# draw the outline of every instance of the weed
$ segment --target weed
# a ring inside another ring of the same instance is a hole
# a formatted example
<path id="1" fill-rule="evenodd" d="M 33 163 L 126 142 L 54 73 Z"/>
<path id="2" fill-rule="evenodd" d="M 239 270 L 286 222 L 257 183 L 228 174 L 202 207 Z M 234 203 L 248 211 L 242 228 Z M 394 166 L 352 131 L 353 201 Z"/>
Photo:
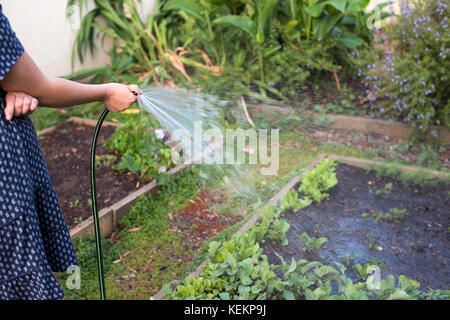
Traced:
<path id="1" fill-rule="evenodd" d="M 391 193 L 393 186 L 393 184 L 391 183 L 387 183 L 383 188 L 376 191 L 376 195 L 384 194 L 386 195 Z"/>
<path id="2" fill-rule="evenodd" d="M 69 207 L 72 208 L 76 208 L 79 204 L 79 200 L 77 200 L 79 199 L 75 200 L 71 202 L 69 202 Z"/>
<path id="3" fill-rule="evenodd" d="M 405 215 L 407 215 L 408 214 L 406 209 L 400 209 L 402 210 L 395 208 L 391 208 L 388 213 L 384 213 L 380 212 L 375 218 L 375 221 L 378 222 L 382 220 L 386 220 L 390 222 L 395 221 L 400 221 L 404 219 Z"/>

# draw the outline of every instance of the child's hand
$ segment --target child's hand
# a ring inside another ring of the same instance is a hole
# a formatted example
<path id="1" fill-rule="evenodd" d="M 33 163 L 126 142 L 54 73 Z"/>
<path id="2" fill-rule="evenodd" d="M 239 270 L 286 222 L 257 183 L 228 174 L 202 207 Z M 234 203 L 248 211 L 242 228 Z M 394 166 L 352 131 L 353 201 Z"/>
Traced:
<path id="1" fill-rule="evenodd" d="M 35 111 L 38 105 L 38 100 L 31 96 L 22 92 L 13 91 L 11 92 L 7 92 L 6 97 L 6 105 L 4 110 L 6 119 L 10 120 L 14 117 L 26 116 L 30 114 Z"/>
<path id="2" fill-rule="evenodd" d="M 113 112 L 120 112 L 128 109 L 131 105 L 137 101 L 137 96 L 134 94 L 142 94 L 142 92 L 137 85 L 128 85 L 128 86 L 116 83 L 110 83 L 106 85 L 106 96 L 103 102 L 108 109 Z"/>

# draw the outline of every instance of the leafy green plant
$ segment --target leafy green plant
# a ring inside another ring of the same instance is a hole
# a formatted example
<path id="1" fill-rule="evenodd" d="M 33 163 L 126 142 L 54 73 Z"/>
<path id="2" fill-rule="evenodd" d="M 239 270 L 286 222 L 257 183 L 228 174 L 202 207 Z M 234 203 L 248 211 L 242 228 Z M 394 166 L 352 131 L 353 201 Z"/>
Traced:
<path id="1" fill-rule="evenodd" d="M 369 249 L 373 250 L 377 250 L 379 251 L 381 247 L 378 245 L 372 234 L 368 233 L 366 233 L 366 237 L 369 241 Z"/>
<path id="2" fill-rule="evenodd" d="M 154 131 L 157 124 L 153 118 L 142 118 L 139 120 L 130 120 L 117 129 L 111 138 L 106 143 L 107 148 L 111 151 L 115 151 L 122 155 L 119 163 L 112 168 L 122 171 L 140 172 L 140 178 L 153 178 L 158 176 L 162 172 L 169 170 L 174 164 L 171 159 L 171 147 L 165 144 L 163 140 L 158 138 Z"/>
<path id="3" fill-rule="evenodd" d="M 407 210 L 405 209 L 391 208 L 388 213 L 384 213 L 380 212 L 375 218 L 375 221 L 378 222 L 382 220 L 386 220 L 390 222 L 393 221 L 400 221 L 404 219 L 405 215 L 407 215 Z"/>
<path id="4" fill-rule="evenodd" d="M 72 208 L 76 208 L 79 204 L 79 200 L 77 200 L 79 199 L 75 200 L 69 203 L 69 207 Z"/>
<path id="5" fill-rule="evenodd" d="M 298 190 L 307 198 L 311 198 L 320 203 L 323 200 L 328 197 L 328 194 L 324 192 L 332 187 L 337 184 L 338 181 L 336 177 L 336 167 L 337 163 L 335 159 L 327 158 L 320 161 L 314 169 L 304 174 L 301 179 L 301 184 Z"/>
<path id="6" fill-rule="evenodd" d="M 322 245 L 328 241 L 329 240 L 325 237 L 314 237 L 310 236 L 305 230 L 300 236 L 305 246 L 302 251 L 307 251 L 307 252 L 319 249 Z"/>
<path id="7" fill-rule="evenodd" d="M 136 8 L 137 0 L 94 0 L 94 7 L 83 18 L 75 40 L 72 57 L 73 64 L 77 56 L 83 62 L 88 50 L 93 53 L 95 49 L 94 35 L 98 32 L 103 36 L 109 36 L 112 40 L 112 47 L 110 51 L 111 59 L 111 66 L 99 67 L 80 71 L 69 77 L 75 81 L 95 74 L 93 81 L 101 81 L 105 78 L 110 81 L 137 82 L 144 86 L 151 81 L 157 84 L 171 81 L 176 77 L 179 82 L 185 80 L 192 82 L 186 71 L 186 66 L 217 72 L 217 67 L 212 66 L 207 54 L 192 52 L 184 48 L 187 43 L 180 43 L 180 33 L 184 31 L 176 28 L 179 18 L 172 15 L 168 15 L 161 10 L 166 1 L 158 2 L 153 13 L 142 19 Z M 69 0 L 67 6 L 78 4 L 82 10 L 87 6 L 84 0 Z"/>
<path id="8" fill-rule="evenodd" d="M 280 200 L 280 208 L 284 211 L 291 208 L 295 211 L 298 211 L 307 206 L 311 204 L 313 200 L 312 200 L 308 198 L 299 198 L 298 193 L 294 190 L 289 190 Z"/>
<path id="9" fill-rule="evenodd" d="M 393 186 L 393 184 L 391 183 L 387 183 L 382 189 L 376 190 L 376 195 L 384 194 L 386 195 L 391 193 Z"/>
<path id="10" fill-rule="evenodd" d="M 288 227 L 275 227 L 280 221 L 282 213 L 289 207 L 287 198 L 285 204 L 277 210 L 273 205 L 262 209 L 260 218 L 251 229 L 233 238 L 229 241 L 211 242 L 208 248 L 208 259 L 204 268 L 197 277 L 188 278 L 177 284 L 164 286 L 164 299 L 220 299 L 224 300 L 245 299 L 309 299 L 313 300 L 320 299 L 416 299 L 424 296 L 418 289 L 420 284 L 401 275 L 397 280 L 390 274 L 380 281 L 380 290 L 372 290 L 368 288 L 367 282 L 353 282 L 345 273 L 346 267 L 336 261 L 333 266 L 314 261 L 292 259 L 290 263 L 286 263 L 283 257 L 278 255 L 281 264 L 276 265 L 270 264 L 260 245 L 266 239 L 270 237 L 282 241 L 286 234 Z M 312 248 L 318 248 L 325 242 L 325 238 L 313 238 L 306 234 L 302 236 Z M 445 293 L 430 291 L 427 297 L 446 297 Z M 359 273 L 366 276 L 368 268 L 359 266 Z M 347 255 L 347 266 L 354 268 L 350 265 L 351 261 Z M 281 222 L 280 226 L 287 225 Z"/>

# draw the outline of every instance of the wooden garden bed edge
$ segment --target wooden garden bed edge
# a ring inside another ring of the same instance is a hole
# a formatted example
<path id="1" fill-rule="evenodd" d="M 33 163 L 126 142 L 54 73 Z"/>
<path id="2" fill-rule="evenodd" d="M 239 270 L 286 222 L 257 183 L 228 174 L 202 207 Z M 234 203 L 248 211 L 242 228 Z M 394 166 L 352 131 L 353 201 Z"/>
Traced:
<path id="1" fill-rule="evenodd" d="M 325 114 L 325 119 L 333 122 L 327 124 L 327 127 L 331 129 L 347 131 L 356 131 L 367 134 L 377 134 L 387 136 L 396 139 L 405 139 L 408 135 L 412 127 L 408 124 L 396 121 L 390 121 L 374 118 L 374 119 L 363 117 L 342 115 L 338 114 Z M 262 104 L 261 104 L 247 106 L 255 114 L 259 114 L 268 109 L 280 114 L 287 114 L 296 110 L 287 106 L 282 106 L 284 107 Z M 440 138 L 450 143 L 450 130 L 443 126 L 439 127 L 433 126 L 432 128 L 437 130 L 441 128 Z M 305 111 L 306 113 L 311 114 L 317 120 L 318 114 L 310 111 Z"/>

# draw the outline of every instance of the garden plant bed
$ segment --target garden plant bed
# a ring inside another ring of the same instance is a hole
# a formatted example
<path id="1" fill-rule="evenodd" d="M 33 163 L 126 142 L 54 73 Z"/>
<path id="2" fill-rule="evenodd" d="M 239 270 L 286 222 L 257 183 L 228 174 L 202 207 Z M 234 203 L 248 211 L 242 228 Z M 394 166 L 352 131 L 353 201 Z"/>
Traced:
<path id="1" fill-rule="evenodd" d="M 50 175 L 55 187 L 65 219 L 69 227 L 73 227 L 90 217 L 93 213 L 90 201 L 90 194 L 89 159 L 92 137 L 94 130 L 93 126 L 79 123 L 74 121 L 66 121 L 53 128 L 50 132 L 39 135 L 40 143 L 46 160 Z M 107 159 L 105 155 L 111 156 L 100 165 L 96 171 L 96 178 L 99 210 L 112 205 L 136 190 L 143 182 L 138 180 L 138 175 L 134 173 L 121 174 L 117 171 L 112 169 L 111 165 L 117 161 L 120 157 L 108 151 L 104 145 L 107 140 L 115 131 L 115 127 L 104 125 L 100 133 L 97 150 L 97 159 Z"/>
<path id="2" fill-rule="evenodd" d="M 435 185 L 412 185 L 404 186 L 401 182 L 389 177 L 378 177 L 374 171 L 368 173 L 363 169 L 341 163 L 337 168 L 338 184 L 328 191 L 329 199 L 319 204 L 315 203 L 297 212 L 287 212 L 284 216 L 291 226 L 287 233 L 288 245 L 283 246 L 277 242 L 267 241 L 264 245 L 264 252 L 268 255 L 270 263 L 280 263 L 276 253 L 282 256 L 287 261 L 304 258 L 310 261 L 324 261 L 329 264 L 338 261 L 349 266 L 371 264 L 380 265 L 382 279 L 384 274 L 403 275 L 421 283 L 421 289 L 425 290 L 429 287 L 436 289 L 450 289 L 449 273 L 450 251 L 450 233 L 449 186 L 442 181 Z M 305 245 L 300 235 L 306 231 L 310 237 L 326 237 L 328 241 L 318 249 L 304 252 Z M 375 220 L 379 213 L 387 214 L 392 208 L 407 209 L 403 218 L 390 221 L 386 219 Z M 375 194 L 380 190 L 385 190 L 387 184 L 393 184 L 390 192 Z M 357 279 L 358 273 L 350 268 L 348 275 Z"/>
<path id="3" fill-rule="evenodd" d="M 186 235 L 188 243 L 198 249 L 200 248 L 204 241 L 216 235 L 230 226 L 242 220 L 243 217 L 239 215 L 227 214 L 218 214 L 210 209 L 211 204 L 211 195 L 208 194 L 208 191 L 204 191 L 195 198 L 197 199 L 189 200 L 189 205 L 185 208 L 181 209 L 174 217 L 169 217 L 173 227 L 174 232 L 180 232 Z"/>

